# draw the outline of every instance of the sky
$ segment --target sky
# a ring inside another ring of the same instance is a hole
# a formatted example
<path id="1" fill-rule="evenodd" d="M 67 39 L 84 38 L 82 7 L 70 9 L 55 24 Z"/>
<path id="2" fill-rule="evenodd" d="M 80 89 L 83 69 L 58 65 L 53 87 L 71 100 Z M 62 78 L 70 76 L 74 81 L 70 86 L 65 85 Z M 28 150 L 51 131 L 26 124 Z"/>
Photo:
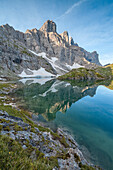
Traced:
<path id="1" fill-rule="evenodd" d="M 57 25 L 57 33 L 61 33 L 68 30 L 69 35 L 73 37 L 74 41 L 81 47 L 85 48 L 88 52 L 96 51 L 98 52 L 100 61 L 103 64 L 113 63 L 113 0 L 0 0 L 0 26 L 7 23 L 12 26 L 17 30 L 24 32 L 28 29 L 36 28 L 38 29 L 42 26 L 45 21 L 49 19 L 54 21 Z"/>

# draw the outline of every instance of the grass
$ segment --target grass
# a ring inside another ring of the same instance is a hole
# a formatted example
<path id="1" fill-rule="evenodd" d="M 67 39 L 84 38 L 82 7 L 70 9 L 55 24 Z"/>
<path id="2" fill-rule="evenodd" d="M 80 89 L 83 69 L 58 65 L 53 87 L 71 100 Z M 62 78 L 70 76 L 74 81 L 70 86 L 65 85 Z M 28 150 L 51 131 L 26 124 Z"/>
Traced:
<path id="1" fill-rule="evenodd" d="M 49 129 L 45 127 L 39 126 L 36 124 L 34 124 L 34 122 L 28 118 L 31 118 L 31 114 L 30 114 L 26 111 L 20 110 L 22 111 L 18 111 L 17 109 L 12 108 L 12 106 L 8 106 L 0 105 L 0 110 L 5 111 L 10 115 L 13 116 L 21 118 L 24 122 L 29 124 L 31 126 L 31 130 L 30 131 L 34 133 L 36 133 L 35 127 L 37 127 L 40 131 L 45 132 L 50 132 L 54 139 L 58 139 L 63 146 L 67 148 L 69 147 L 69 146 L 66 141 L 64 137 L 60 137 L 58 134 L 53 132 Z M 14 126 L 15 131 L 21 131 L 22 129 L 21 127 L 16 124 Z"/>
<path id="2" fill-rule="evenodd" d="M 109 67 L 98 67 L 97 69 L 96 67 L 96 72 L 100 74 L 102 76 L 106 78 L 104 79 L 110 78 L 108 77 L 112 76 L 112 69 Z"/>
<path id="3" fill-rule="evenodd" d="M 111 68 L 112 72 L 113 75 L 113 64 L 112 64 L 105 66 L 107 68 Z"/>
<path id="4" fill-rule="evenodd" d="M 15 122 L 14 128 L 15 132 L 20 131 L 22 131 L 23 130 L 21 126 L 18 126 Z"/>
<path id="5" fill-rule="evenodd" d="M 67 80 L 65 79 L 69 80 L 73 79 L 80 80 L 88 80 L 89 78 L 93 80 L 97 80 L 101 79 L 99 80 L 106 79 L 111 79 L 113 75 L 112 74 L 112 69 L 109 67 L 100 67 L 93 69 L 89 69 L 83 68 L 73 69 L 69 72 L 64 75 L 58 77 L 59 80 Z"/>
<path id="6" fill-rule="evenodd" d="M 68 145 L 65 138 L 63 137 L 65 136 L 60 136 L 56 133 L 51 132 L 51 134 L 53 137 L 53 139 L 59 140 L 62 145 L 67 148 L 70 146 Z"/>
<path id="7" fill-rule="evenodd" d="M 26 149 L 23 149 L 19 141 L 11 139 L 9 136 L 6 136 L 0 135 L 0 169 L 12 170 L 13 169 L 29 169 L 27 170 L 36 169 L 42 170 L 46 168 L 47 170 L 51 170 L 55 167 L 59 168 L 58 163 L 58 158 L 63 159 L 68 159 L 70 156 L 68 152 L 67 151 L 69 147 L 68 143 L 66 141 L 65 137 L 63 136 L 58 135 L 58 133 L 55 133 L 50 130 L 50 129 L 45 127 L 39 126 L 36 124 L 31 120 L 32 116 L 31 113 L 28 112 L 23 110 L 18 110 L 11 107 L 13 106 L 4 106 L 1 102 L 0 109 L 0 110 L 5 111 L 10 115 L 13 116 L 21 118 L 24 122 L 29 124 L 31 132 L 36 133 L 35 127 L 37 127 L 40 131 L 45 132 L 50 132 L 54 140 L 59 140 L 61 144 L 65 147 L 65 149 L 62 149 L 62 153 L 58 153 L 56 156 L 52 156 L 48 158 L 46 158 L 44 157 L 44 153 L 40 152 L 37 148 L 30 145 L 29 140 L 27 140 L 25 141 Z M 16 123 L 11 123 L 11 124 L 4 127 L 1 124 L 0 127 L 0 131 L 3 129 L 9 132 L 12 125 L 16 135 L 17 131 L 23 131 L 23 128 Z M 76 162 L 80 162 L 80 159 L 78 155 L 75 155 L 75 160 Z M 10 123 L 10 121 L 3 119 L 1 119 L 0 122 L 1 123 L 5 122 L 6 123 Z M 8 87 L 14 88 L 13 87 L 13 86 L 9 84 L 5 84 L 6 89 Z M 47 144 L 48 144 L 49 141 L 45 141 L 44 137 L 42 135 L 42 141 Z M 4 84 L 3 84 L 0 86 L 2 90 L 4 88 Z M 53 150 L 52 146 L 51 148 L 50 146 L 51 151 Z M 30 139 L 32 139 L 32 136 L 30 136 Z M 26 129 L 24 130 L 27 130 L 27 126 Z M 38 142 L 37 145 L 39 144 Z M 86 167 L 81 167 L 84 168 Z"/>
<path id="8" fill-rule="evenodd" d="M 108 88 L 112 90 L 113 90 L 113 82 L 112 80 L 109 86 L 105 86 Z"/>
<path id="9" fill-rule="evenodd" d="M 76 162 L 80 162 L 80 157 L 75 153 L 74 155 Z"/>
<path id="10" fill-rule="evenodd" d="M 32 54 L 31 54 L 25 50 L 21 51 L 22 54 L 25 54 L 31 57 L 32 57 Z"/>
<path id="11" fill-rule="evenodd" d="M 0 123 L 5 123 L 3 122 L 8 123 L 11 121 L 4 119 L 0 119 Z"/>
<path id="12" fill-rule="evenodd" d="M 84 165 L 83 165 L 80 161 L 79 166 L 81 169 L 82 170 L 94 170 L 96 169 L 90 166 Z"/>
<path id="13" fill-rule="evenodd" d="M 34 123 L 27 118 L 28 115 L 31 119 L 31 114 L 27 113 L 29 112 L 23 111 L 24 110 L 19 111 L 16 109 L 12 108 L 12 106 L 6 105 L 8 106 L 0 105 L 0 110 L 5 111 L 11 116 L 13 116 L 17 117 L 22 118 L 24 122 L 34 124 Z"/>
<path id="14" fill-rule="evenodd" d="M 0 83 L 0 90 L 3 90 L 5 88 L 10 88 L 15 84 L 4 83 Z"/>
<path id="15" fill-rule="evenodd" d="M 12 170 L 13 169 L 21 169 L 26 170 L 37 169 L 42 170 L 46 168 L 47 170 L 51 170 L 55 167 L 58 167 L 58 163 L 57 158 L 53 157 L 50 157 L 50 159 L 45 158 L 43 153 L 42 153 L 37 149 L 31 146 L 30 145 L 27 149 L 23 149 L 20 143 L 8 137 L 0 135 L 0 169 Z M 35 153 L 36 160 L 33 159 L 32 156 L 31 157 L 33 150 Z"/>
<path id="16" fill-rule="evenodd" d="M 18 45 L 14 44 L 14 47 L 18 49 L 20 47 Z"/>
<path id="17" fill-rule="evenodd" d="M 4 126 L 0 125 L 0 131 L 4 128 L 2 127 Z"/>
<path id="18" fill-rule="evenodd" d="M 10 131 L 10 127 L 8 126 L 6 126 L 2 129 L 4 129 L 4 131 Z"/>

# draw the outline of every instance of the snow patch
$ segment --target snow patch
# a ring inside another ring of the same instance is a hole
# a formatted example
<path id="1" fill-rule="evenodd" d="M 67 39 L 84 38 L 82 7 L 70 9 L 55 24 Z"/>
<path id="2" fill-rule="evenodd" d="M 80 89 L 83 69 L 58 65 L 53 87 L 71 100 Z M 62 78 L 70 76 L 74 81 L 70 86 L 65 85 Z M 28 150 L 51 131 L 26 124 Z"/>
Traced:
<path id="1" fill-rule="evenodd" d="M 4 103 L 4 106 L 9 106 L 16 107 L 16 104 L 14 103 L 8 103 L 10 104 Z"/>
<path id="2" fill-rule="evenodd" d="M 47 82 L 53 79 L 54 78 L 25 78 L 20 80 L 18 81 L 20 81 L 24 84 L 26 84 L 27 81 L 31 81 L 28 83 L 28 85 L 37 83 L 41 85 L 43 85 Z"/>
<path id="3" fill-rule="evenodd" d="M 52 74 L 51 73 L 46 71 L 44 67 L 43 69 L 41 66 L 41 68 L 37 70 L 34 70 L 26 69 L 32 73 L 33 74 L 25 74 L 27 73 L 23 70 L 24 71 L 20 74 L 18 75 L 21 77 L 25 77 L 23 78 L 28 77 L 49 77 L 54 76 L 56 75 Z"/>
<path id="4" fill-rule="evenodd" d="M 56 82 L 55 81 L 53 85 L 52 83 L 52 85 L 47 91 L 42 94 L 39 94 L 39 96 L 45 97 L 46 96 L 48 92 L 53 92 L 54 93 L 58 91 L 56 88 L 58 88 L 58 86 L 59 86 L 64 82 L 57 81 Z"/>
<path id="5" fill-rule="evenodd" d="M 66 67 L 67 67 L 71 70 L 76 68 L 80 68 L 85 66 L 80 65 L 77 63 L 75 63 L 71 66 L 66 63 Z"/>
<path id="6" fill-rule="evenodd" d="M 74 63 L 72 66 L 67 64 L 67 62 L 65 66 L 67 67 L 67 70 L 59 66 L 55 63 L 55 62 L 59 59 L 55 57 L 49 58 L 47 57 L 45 52 L 38 53 L 38 54 L 35 52 L 31 50 L 28 50 L 37 56 L 40 56 L 45 59 L 52 65 L 53 69 L 57 70 L 56 71 L 56 73 L 58 69 L 63 71 L 64 72 L 69 72 L 67 71 L 77 68 L 85 67 L 84 66 L 77 64 L 79 63 Z"/>
<path id="7" fill-rule="evenodd" d="M 65 86 L 65 87 L 70 86 L 70 83 L 66 83 Z"/>
<path id="8" fill-rule="evenodd" d="M 0 78 L 0 80 L 6 80 L 4 78 Z"/>
<path id="9" fill-rule="evenodd" d="M 59 58 L 53 57 L 52 56 L 51 60 L 54 64 L 58 59 Z"/>
<path id="10" fill-rule="evenodd" d="M 37 96 L 36 95 L 31 98 L 36 98 Z"/>
<path id="11" fill-rule="evenodd" d="M 29 51 L 38 56 L 41 56 L 49 62 L 56 71 L 58 71 L 55 69 L 59 69 L 65 72 L 69 72 L 68 71 L 62 68 L 55 64 L 55 62 L 59 59 L 55 57 L 52 57 L 51 59 L 47 57 L 45 52 L 39 53 L 38 54 L 31 50 L 29 50 Z"/>

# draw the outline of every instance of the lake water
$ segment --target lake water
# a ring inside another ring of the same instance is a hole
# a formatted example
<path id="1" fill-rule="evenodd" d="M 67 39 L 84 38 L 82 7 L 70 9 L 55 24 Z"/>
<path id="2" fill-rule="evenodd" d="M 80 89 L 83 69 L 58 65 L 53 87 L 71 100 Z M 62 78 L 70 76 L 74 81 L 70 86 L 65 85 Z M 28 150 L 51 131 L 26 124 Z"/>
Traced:
<path id="1" fill-rule="evenodd" d="M 30 111 L 34 113 L 33 118 L 38 121 L 42 121 L 49 126 L 54 130 L 58 127 L 68 130 L 69 133 L 71 133 L 80 146 L 80 148 L 84 154 L 85 157 L 93 163 L 99 165 L 106 170 L 113 170 L 113 92 L 111 86 L 109 86 L 111 82 L 96 82 L 98 83 L 90 82 L 66 82 L 57 80 L 43 79 L 24 79 L 19 82 L 19 88 L 15 91 L 13 95 L 16 99 L 19 106 Z"/>

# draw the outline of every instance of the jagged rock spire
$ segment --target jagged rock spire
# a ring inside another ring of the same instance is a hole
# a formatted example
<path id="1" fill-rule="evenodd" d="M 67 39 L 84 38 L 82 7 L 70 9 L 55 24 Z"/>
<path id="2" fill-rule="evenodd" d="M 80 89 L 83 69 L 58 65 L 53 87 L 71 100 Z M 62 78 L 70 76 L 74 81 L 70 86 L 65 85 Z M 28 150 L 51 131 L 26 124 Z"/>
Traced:
<path id="1" fill-rule="evenodd" d="M 63 40 L 64 39 L 68 44 L 69 42 L 69 35 L 67 31 L 64 31 L 64 32 L 60 34 Z"/>
<path id="2" fill-rule="evenodd" d="M 51 20 L 52 21 L 48 20 L 47 20 L 40 29 L 40 31 L 52 32 L 56 32 L 56 23 Z"/>

